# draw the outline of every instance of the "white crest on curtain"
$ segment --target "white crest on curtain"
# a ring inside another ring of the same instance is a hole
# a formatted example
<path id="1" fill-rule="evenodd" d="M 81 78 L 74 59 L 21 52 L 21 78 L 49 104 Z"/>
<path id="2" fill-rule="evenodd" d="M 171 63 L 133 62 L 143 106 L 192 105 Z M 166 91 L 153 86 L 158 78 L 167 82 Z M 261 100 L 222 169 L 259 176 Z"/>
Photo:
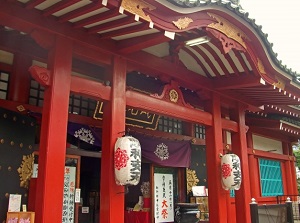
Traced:
<path id="1" fill-rule="evenodd" d="M 154 152 L 154 153 L 157 157 L 161 159 L 161 161 L 169 159 L 169 155 L 168 146 L 163 143 L 159 144 L 158 144 L 155 151 Z"/>
<path id="2" fill-rule="evenodd" d="M 91 130 L 83 128 L 80 129 L 76 131 L 75 130 L 74 137 L 81 139 L 79 140 L 81 140 L 93 145 L 95 141 L 95 139 L 91 131 Z"/>

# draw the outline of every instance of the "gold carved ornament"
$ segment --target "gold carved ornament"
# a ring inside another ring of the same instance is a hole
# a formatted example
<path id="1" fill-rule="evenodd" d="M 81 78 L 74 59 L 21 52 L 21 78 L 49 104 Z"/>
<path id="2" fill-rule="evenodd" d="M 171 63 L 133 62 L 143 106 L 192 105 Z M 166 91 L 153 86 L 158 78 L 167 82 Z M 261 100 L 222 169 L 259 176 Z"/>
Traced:
<path id="1" fill-rule="evenodd" d="M 276 76 L 277 82 L 274 82 L 273 85 L 278 88 L 282 90 L 286 89 L 285 88 L 285 82 L 283 80 Z"/>
<path id="2" fill-rule="evenodd" d="M 192 191 L 192 187 L 197 185 L 199 181 L 198 177 L 197 179 L 196 171 L 194 170 L 192 170 L 188 168 L 186 169 L 187 185 L 187 193 L 193 192 Z"/>
<path id="3" fill-rule="evenodd" d="M 155 7 L 147 2 L 146 2 L 142 0 L 122 0 L 121 7 L 122 7 L 127 11 L 135 15 L 137 15 L 145 20 L 149 22 L 151 22 L 151 20 L 150 16 L 145 14 L 143 9 L 146 9 L 153 10 L 157 8 Z"/>
<path id="4" fill-rule="evenodd" d="M 265 74 L 266 74 L 266 72 L 264 66 L 262 62 L 258 57 L 257 60 L 257 66 L 260 73 Z"/>
<path id="5" fill-rule="evenodd" d="M 173 90 L 170 90 L 169 94 L 169 98 L 171 102 L 177 103 L 177 102 L 179 98 L 178 92 L 176 90 L 172 89 Z"/>
<path id="6" fill-rule="evenodd" d="M 193 22 L 194 21 L 190 18 L 186 17 L 184 18 L 180 18 L 176 21 L 173 21 L 173 23 L 177 28 L 181 30 L 186 28 L 190 25 L 189 24 Z"/>
<path id="7" fill-rule="evenodd" d="M 212 23 L 207 26 L 221 32 L 224 34 L 229 38 L 234 40 L 244 47 L 246 50 L 247 48 L 247 47 L 244 41 L 244 39 L 249 39 L 245 33 L 235 26 L 225 19 L 217 15 L 210 13 L 208 13 L 209 16 L 217 20 L 217 23 Z"/>
<path id="8" fill-rule="evenodd" d="M 34 158 L 34 154 L 32 152 L 32 154 L 25 156 L 24 154 L 23 159 L 21 165 L 18 169 L 17 171 L 18 171 L 20 178 L 20 187 L 28 188 L 30 179 L 32 175 L 33 171 Z"/>

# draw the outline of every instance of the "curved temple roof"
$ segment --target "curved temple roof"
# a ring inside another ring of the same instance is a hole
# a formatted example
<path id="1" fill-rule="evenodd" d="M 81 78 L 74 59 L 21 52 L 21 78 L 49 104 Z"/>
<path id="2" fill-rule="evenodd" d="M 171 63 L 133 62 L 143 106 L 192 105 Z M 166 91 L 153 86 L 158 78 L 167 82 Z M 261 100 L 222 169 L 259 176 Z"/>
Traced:
<path id="1" fill-rule="evenodd" d="M 40 42 L 36 31 L 41 30 L 68 37 L 72 41 L 101 49 L 104 55 L 109 54 L 120 54 L 130 61 L 128 68 L 130 72 L 138 68 L 141 73 L 157 77 L 166 82 L 170 80 L 165 77 L 171 74 L 171 78 L 179 83 L 181 87 L 190 89 L 198 94 L 201 99 L 205 99 L 208 91 L 212 90 L 245 103 L 254 111 L 262 107 L 300 105 L 300 94 L 297 74 L 277 60 L 277 55 L 273 52 L 272 45 L 267 38 L 267 34 L 263 33 L 260 26 L 256 24 L 254 19 L 250 19 L 237 0 L 228 1 L 218 0 L 167 0 L 67 0 L 19 0 L 17 1 L 0 1 L 0 26 L 2 26 L 0 38 L 2 44 L 6 43 L 8 39 L 16 39 L 14 29 Z M 187 41 L 203 36 L 207 41 L 199 45 L 190 46 L 186 45 Z M 75 47 L 74 52 L 77 56 L 82 55 L 80 49 Z M 188 73 L 189 79 L 185 78 Z"/>

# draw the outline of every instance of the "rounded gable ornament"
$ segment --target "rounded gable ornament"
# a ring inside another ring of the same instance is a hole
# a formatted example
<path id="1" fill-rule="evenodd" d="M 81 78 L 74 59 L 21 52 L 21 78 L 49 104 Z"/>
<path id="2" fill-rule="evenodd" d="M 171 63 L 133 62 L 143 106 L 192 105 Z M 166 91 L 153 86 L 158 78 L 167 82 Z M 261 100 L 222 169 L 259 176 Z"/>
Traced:
<path id="1" fill-rule="evenodd" d="M 172 89 L 173 90 L 170 90 L 169 94 L 169 98 L 171 102 L 177 103 L 177 102 L 179 98 L 178 92 L 176 90 Z"/>

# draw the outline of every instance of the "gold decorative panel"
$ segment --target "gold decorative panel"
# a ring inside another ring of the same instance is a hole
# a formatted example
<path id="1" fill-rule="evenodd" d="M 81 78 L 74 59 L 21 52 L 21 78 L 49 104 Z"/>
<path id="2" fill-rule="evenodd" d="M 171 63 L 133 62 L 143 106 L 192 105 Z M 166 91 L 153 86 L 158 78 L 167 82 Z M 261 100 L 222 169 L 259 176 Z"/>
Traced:
<path id="1" fill-rule="evenodd" d="M 263 74 L 267 74 L 266 73 L 264 66 L 262 62 L 258 57 L 257 60 L 257 64 L 259 72 Z"/>
<path id="2" fill-rule="evenodd" d="M 187 185 L 187 193 L 192 192 L 192 187 L 197 185 L 199 181 L 198 177 L 197 179 L 196 171 L 188 168 L 186 169 Z"/>
<path id="3" fill-rule="evenodd" d="M 190 25 L 189 24 L 193 22 L 194 21 L 190 18 L 186 17 L 184 18 L 180 18 L 176 21 L 173 21 L 173 23 L 177 28 L 181 30 L 186 28 Z"/>
<path id="4" fill-rule="evenodd" d="M 155 7 L 147 2 L 146 2 L 142 0 L 122 0 L 121 7 L 122 7 L 127 11 L 135 15 L 137 15 L 147 21 L 151 22 L 151 17 L 150 19 L 149 15 L 146 15 L 143 10 L 144 9 L 154 10 L 157 7 Z"/>
<path id="5" fill-rule="evenodd" d="M 208 25 L 208 27 L 212 28 L 221 32 L 227 36 L 229 38 L 234 40 L 244 47 L 246 49 L 247 49 L 244 39 L 249 39 L 243 31 L 242 31 L 234 25 L 229 22 L 229 21 L 225 19 L 220 16 L 216 15 L 217 14 L 208 13 L 209 16 L 217 20 L 217 23 L 215 23 L 215 22 Z"/>
<path id="6" fill-rule="evenodd" d="M 21 165 L 18 169 L 17 171 L 18 171 L 20 178 L 20 187 L 28 188 L 29 184 L 29 181 L 32 175 L 33 171 L 34 158 L 34 154 L 32 152 L 32 154 L 25 156 L 24 154 L 23 159 Z"/>
<path id="7" fill-rule="evenodd" d="M 273 83 L 273 85 L 282 90 L 286 89 L 285 88 L 285 82 L 281 79 L 276 76 L 277 82 L 275 83 Z"/>

